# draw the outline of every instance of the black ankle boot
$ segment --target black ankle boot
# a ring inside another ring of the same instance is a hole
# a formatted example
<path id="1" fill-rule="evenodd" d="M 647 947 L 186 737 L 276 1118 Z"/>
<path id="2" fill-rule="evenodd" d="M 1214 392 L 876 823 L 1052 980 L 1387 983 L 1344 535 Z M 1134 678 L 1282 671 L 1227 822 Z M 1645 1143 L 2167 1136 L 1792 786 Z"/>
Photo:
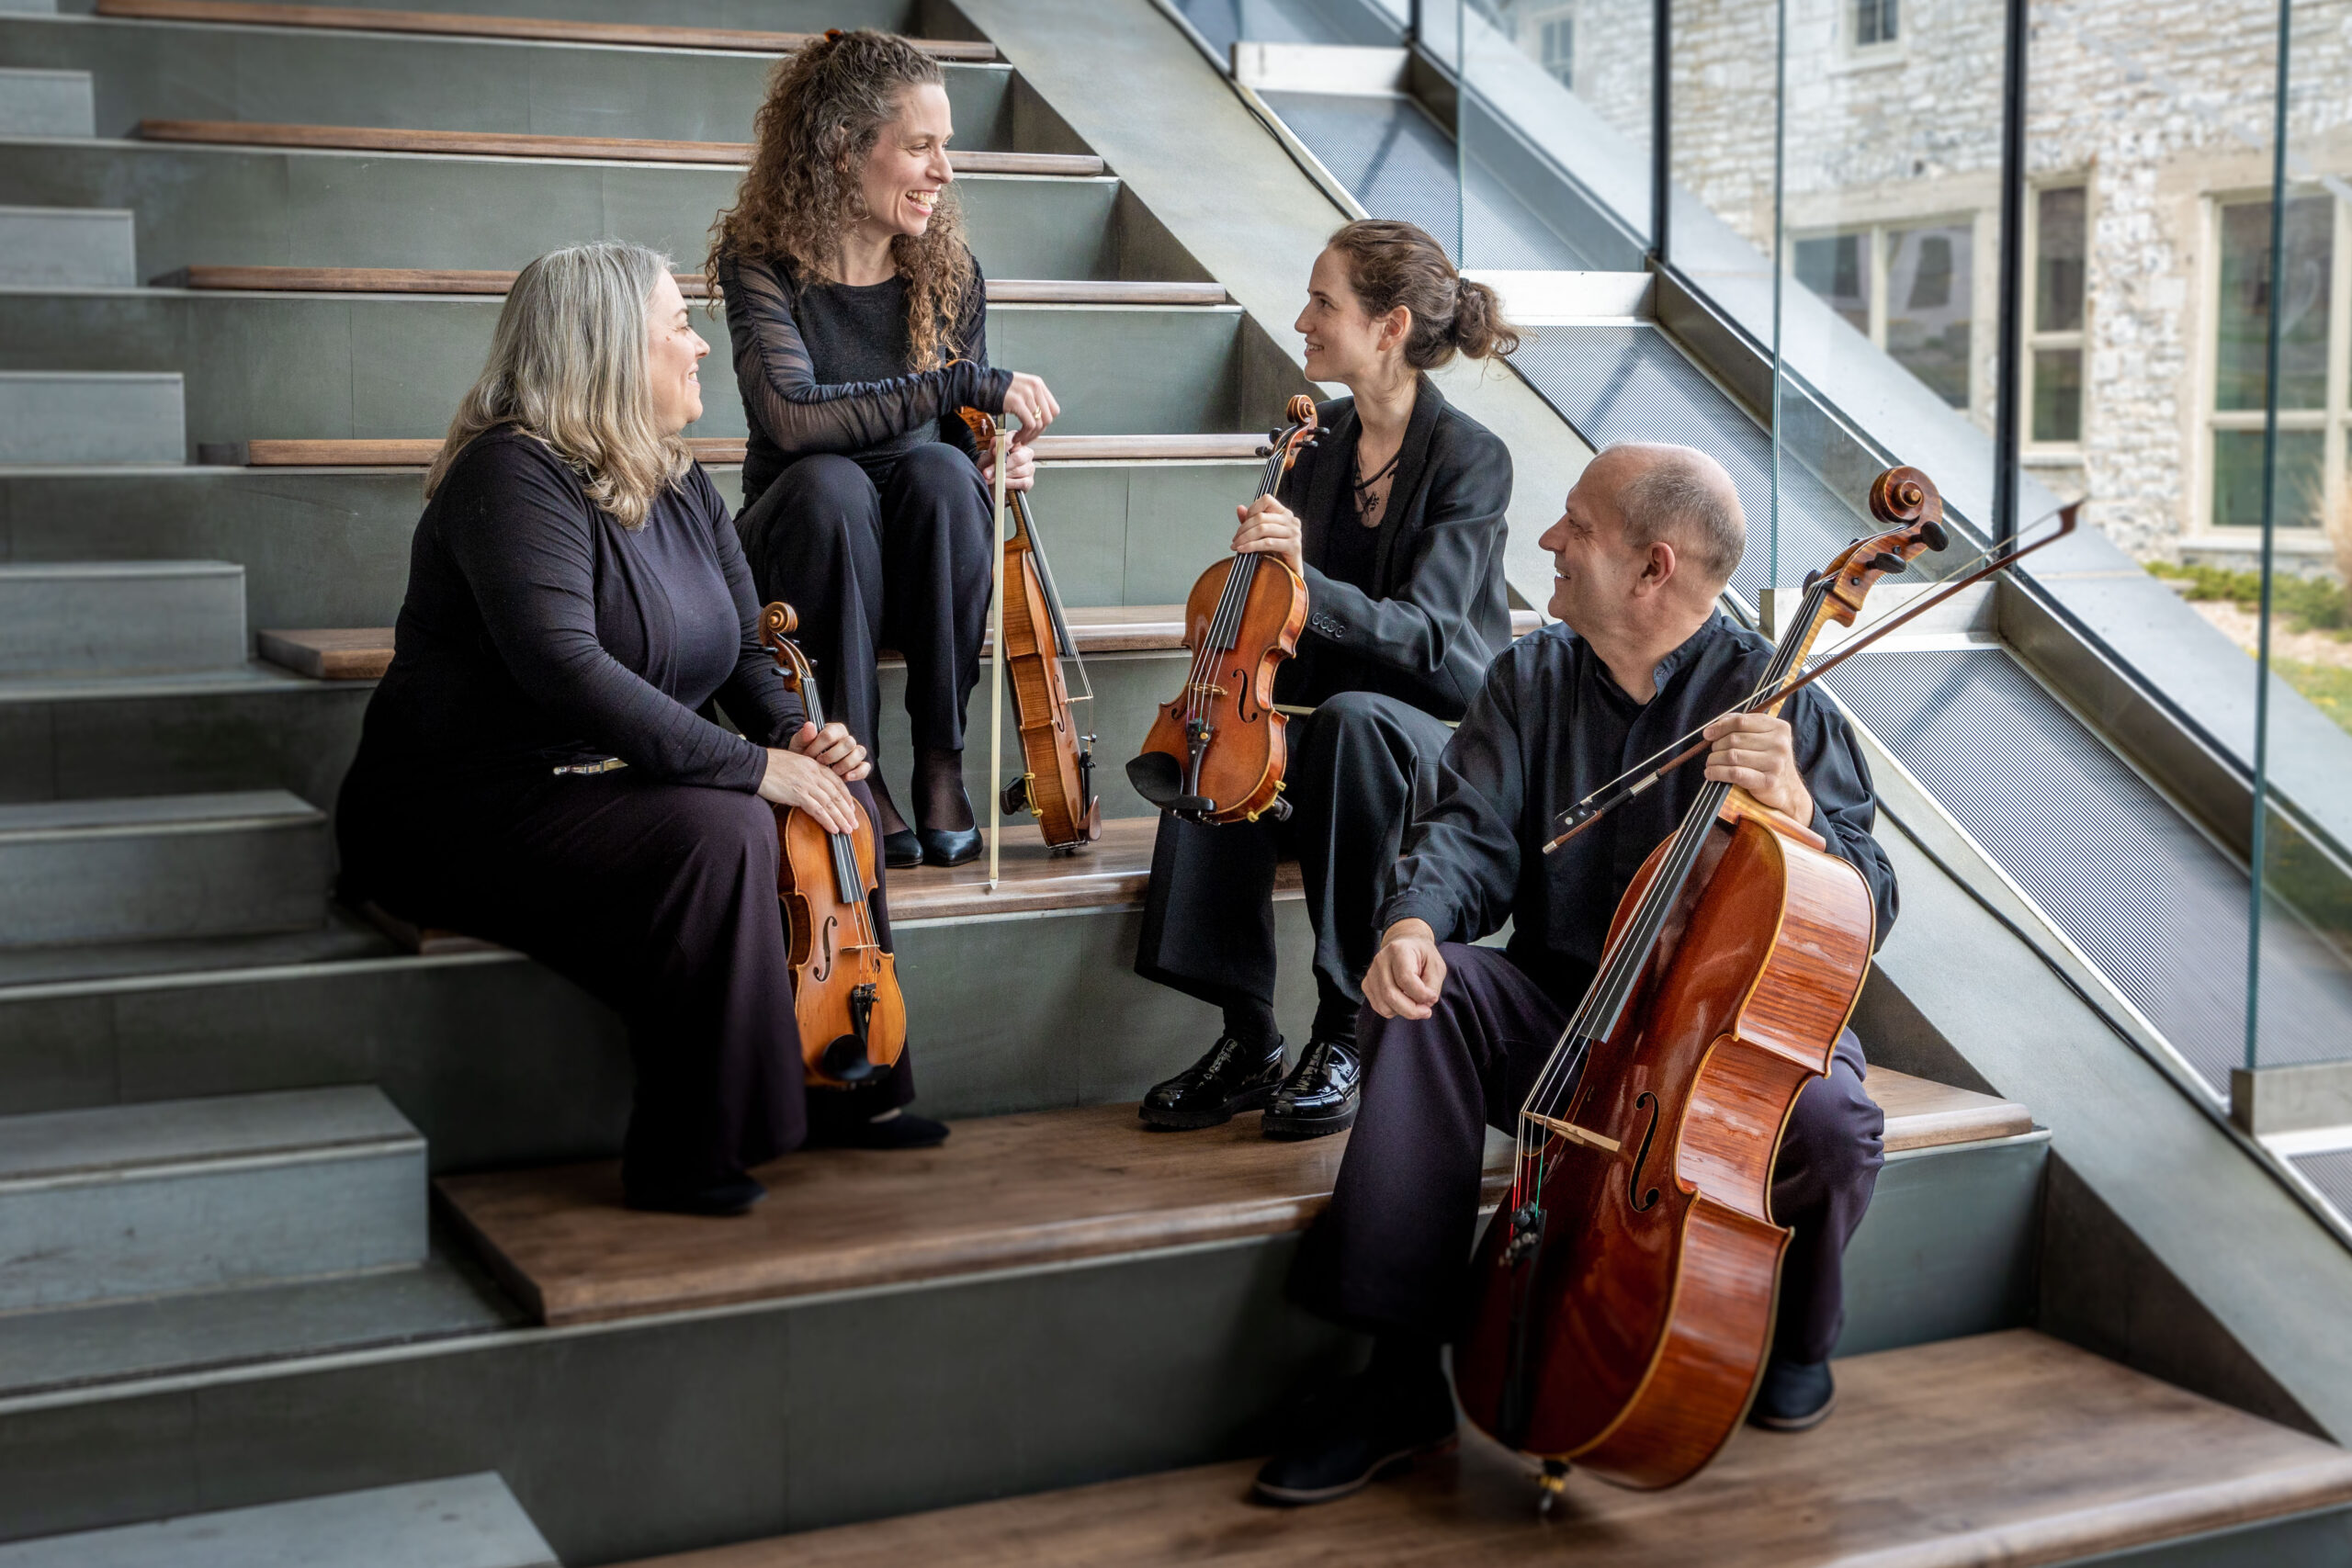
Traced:
<path id="1" fill-rule="evenodd" d="M 1144 1122 L 1163 1128 L 1191 1130 L 1223 1124 L 1239 1112 L 1266 1106 L 1283 1080 L 1283 1044 L 1280 1035 L 1262 1044 L 1252 1044 L 1226 1034 L 1193 1066 L 1150 1089 L 1138 1109 Z"/>
<path id="2" fill-rule="evenodd" d="M 1835 1404 L 1835 1382 L 1827 1362 L 1801 1363 L 1776 1354 L 1770 1357 L 1748 1417 L 1749 1424 L 1770 1430 L 1795 1433 L 1818 1425 L 1830 1415 Z"/>
<path id="3" fill-rule="evenodd" d="M 1253 1492 L 1262 1501 L 1294 1506 L 1331 1501 L 1351 1494 L 1381 1476 L 1408 1467 L 1418 1456 L 1451 1450 L 1456 1441 L 1456 1415 L 1444 1373 L 1432 1365 L 1425 1372 L 1401 1381 L 1372 1371 L 1347 1381 L 1302 1411 L 1291 1439 L 1261 1468 Z"/>
<path id="4" fill-rule="evenodd" d="M 1269 1138 L 1301 1139 L 1323 1136 L 1348 1129 L 1357 1115 L 1362 1063 L 1353 1040 L 1313 1036 L 1299 1062 L 1273 1095 L 1262 1119 L 1262 1130 Z"/>

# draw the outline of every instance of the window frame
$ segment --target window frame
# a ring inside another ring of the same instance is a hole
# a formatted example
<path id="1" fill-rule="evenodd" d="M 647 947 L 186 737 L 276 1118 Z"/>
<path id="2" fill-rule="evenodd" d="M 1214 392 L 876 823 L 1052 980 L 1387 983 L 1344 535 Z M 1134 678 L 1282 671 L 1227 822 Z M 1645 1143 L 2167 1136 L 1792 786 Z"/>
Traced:
<path id="1" fill-rule="evenodd" d="M 2025 395 L 2019 400 L 2018 451 L 2022 461 L 2079 460 L 2086 450 L 2085 434 L 2092 426 L 2093 385 L 2089 370 L 2088 336 L 2094 300 L 2090 274 L 2092 232 L 2096 209 L 2095 183 L 2090 171 L 2078 171 L 2035 179 L 2029 186 L 2025 215 L 2024 277 L 2020 310 L 2020 374 Z M 2084 278 L 2080 327 L 2065 331 L 2037 330 L 2041 251 L 2040 209 L 2044 192 L 2079 188 L 2084 196 Z M 2034 370 L 2036 351 L 2073 348 L 2078 353 L 2081 382 L 2077 436 L 2071 442 L 2037 441 L 2033 436 Z"/>
<path id="2" fill-rule="evenodd" d="M 2274 194 L 2267 186 L 2222 187 L 2206 192 L 2202 197 L 2199 299 L 2203 318 L 2198 328 L 2195 433 L 2188 472 L 2192 506 L 2181 543 L 2199 547 L 2244 549 L 2259 546 L 2259 528 L 2217 524 L 2213 517 L 2218 433 L 2264 429 L 2264 409 L 2222 411 L 2216 407 L 2220 370 L 2222 247 L 2224 208 L 2270 201 Z M 2313 180 L 2291 185 L 2286 200 L 2322 196 L 2331 202 L 2330 310 L 2325 392 L 2320 409 L 2279 409 L 2278 429 L 2283 432 L 2317 432 L 2323 435 L 2323 493 L 2352 482 L 2346 447 L 2352 441 L 2352 205 Z M 2275 547 L 2290 553 L 2324 555 L 2333 549 L 2322 525 L 2282 525 L 2275 531 Z"/>
<path id="3" fill-rule="evenodd" d="M 1984 310 L 1984 287 L 1988 278 L 1985 232 L 1997 225 L 1997 211 L 1981 208 L 1940 208 L 1923 213 L 1836 223 L 1817 228 L 1789 228 L 1782 248 L 1787 284 L 1813 291 L 1796 276 L 1795 258 L 1799 242 L 1851 234 L 1863 237 L 1861 262 L 1868 295 L 1866 339 L 1883 355 L 1886 348 L 1889 299 L 1890 235 L 1894 232 L 1966 225 L 1970 236 L 1967 248 L 1971 282 L 1968 304 L 1971 327 L 1966 401 L 1960 405 L 1944 404 L 1974 424 L 1990 393 L 1980 326 L 1989 327 L 1990 313 Z M 1942 396 L 1898 360 L 1894 362 L 1939 401 Z M 1826 308 L 1827 298 L 1813 294 Z"/>

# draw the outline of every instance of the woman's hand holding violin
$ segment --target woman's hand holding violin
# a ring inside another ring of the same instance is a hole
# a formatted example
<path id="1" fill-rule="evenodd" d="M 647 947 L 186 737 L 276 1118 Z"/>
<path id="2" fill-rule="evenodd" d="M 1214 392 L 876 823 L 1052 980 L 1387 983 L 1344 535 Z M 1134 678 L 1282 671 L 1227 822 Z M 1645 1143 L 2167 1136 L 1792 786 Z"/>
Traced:
<path id="1" fill-rule="evenodd" d="M 1030 443 L 1059 415 L 1058 404 L 1045 382 L 1035 375 L 1014 372 L 1003 400 L 1002 414 L 1017 425 L 1016 439 L 1023 445 Z"/>
<path id="2" fill-rule="evenodd" d="M 865 750 L 838 723 L 820 729 L 805 723 L 786 749 L 766 749 L 766 769 L 757 793 L 770 803 L 805 810 L 830 832 L 854 832 L 863 814 L 844 781 L 864 778 L 870 770 Z"/>
<path id="3" fill-rule="evenodd" d="M 1287 563 L 1293 572 L 1303 579 L 1302 525 L 1295 513 L 1271 496 L 1261 496 L 1247 507 L 1236 506 L 1239 523 L 1231 548 L 1237 553 L 1258 553 L 1277 556 Z"/>

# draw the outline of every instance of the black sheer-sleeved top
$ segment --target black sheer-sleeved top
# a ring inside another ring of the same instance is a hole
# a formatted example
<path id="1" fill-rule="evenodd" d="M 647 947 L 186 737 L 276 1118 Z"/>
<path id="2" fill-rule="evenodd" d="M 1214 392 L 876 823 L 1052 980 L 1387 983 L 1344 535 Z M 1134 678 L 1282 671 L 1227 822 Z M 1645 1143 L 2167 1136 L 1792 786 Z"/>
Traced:
<path id="1" fill-rule="evenodd" d="M 1429 378 L 1421 377 L 1388 498 L 1376 529 L 1365 530 L 1356 514 L 1352 492 L 1361 425 L 1351 397 L 1319 404 L 1320 437 L 1303 453 L 1279 495 L 1300 519 L 1310 610 L 1296 656 L 1277 671 L 1276 700 L 1308 706 L 1351 689 L 1392 695 L 1442 719 L 1454 720 L 1466 710 L 1491 660 L 1510 644 L 1503 554 L 1513 466 L 1502 441 L 1447 401 Z"/>
<path id="2" fill-rule="evenodd" d="M 392 662 L 371 699 L 345 797 L 364 808 L 375 802 L 497 805 L 552 778 L 556 770 L 618 759 L 638 777 L 752 793 L 765 774 L 764 745 L 783 745 L 802 723 L 803 710 L 758 640 L 755 591 L 725 504 L 698 464 L 655 502 L 642 529 L 631 530 L 591 502 L 579 477 L 542 442 L 510 428 L 481 434 L 458 457 L 417 523 Z M 734 734 L 698 711 L 716 699 L 742 732 Z"/>
<path id="3" fill-rule="evenodd" d="M 1001 414 L 1012 373 L 989 368 L 987 356 L 985 285 L 975 262 L 969 288 L 951 329 L 956 361 L 935 370 L 914 371 L 904 277 L 857 287 L 804 278 L 790 262 L 740 258 L 728 252 L 717 258 L 717 279 L 724 297 L 733 363 L 750 432 L 743 472 L 743 505 L 747 511 L 786 466 L 805 456 L 834 452 L 870 463 L 888 460 L 927 441 L 944 440 L 970 451 L 970 438 L 956 413 L 967 405 Z"/>
<path id="4" fill-rule="evenodd" d="M 1693 760 L 1547 857 L 1541 847 L 1558 831 L 1558 813 L 1751 693 L 1770 663 L 1772 645 L 1717 613 L 1657 667 L 1655 696 L 1638 704 L 1617 684 L 1588 644 L 1559 623 L 1521 639 L 1498 659 L 1442 757 L 1438 795 L 1415 817 L 1383 886 L 1378 929 L 1409 917 L 1426 919 L 1441 941 L 1474 942 L 1512 921 L 1510 956 L 1566 1009 L 1574 1009 L 1595 974 L 1617 903 L 1650 852 L 1677 828 L 1704 784 L 1703 763 Z M 1867 764 L 1844 718 L 1816 688 L 1798 691 L 1781 710 L 1792 728 L 1794 757 L 1815 805 L 1810 827 L 1866 878 L 1875 905 L 1876 940 L 1883 942 L 1898 912 L 1894 870 L 1871 833 L 1876 807 Z"/>

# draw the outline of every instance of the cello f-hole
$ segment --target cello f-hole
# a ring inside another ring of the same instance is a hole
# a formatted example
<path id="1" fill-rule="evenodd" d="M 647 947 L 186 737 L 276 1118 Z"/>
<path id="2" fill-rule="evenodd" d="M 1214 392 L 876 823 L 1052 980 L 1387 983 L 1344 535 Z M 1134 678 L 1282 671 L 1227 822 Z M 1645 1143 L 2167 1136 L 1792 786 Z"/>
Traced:
<path id="1" fill-rule="evenodd" d="M 1641 1180 L 1657 1128 L 1659 1113 L 1658 1100 L 1654 1093 L 1644 1091 L 1636 1098 L 1635 1110 L 1648 1109 L 1649 1116 L 1629 1178 L 1628 1196 L 1634 1212 L 1645 1212 L 1657 1204 L 1661 1195 L 1659 1188 L 1652 1187 L 1645 1192 L 1642 1189 Z"/>

